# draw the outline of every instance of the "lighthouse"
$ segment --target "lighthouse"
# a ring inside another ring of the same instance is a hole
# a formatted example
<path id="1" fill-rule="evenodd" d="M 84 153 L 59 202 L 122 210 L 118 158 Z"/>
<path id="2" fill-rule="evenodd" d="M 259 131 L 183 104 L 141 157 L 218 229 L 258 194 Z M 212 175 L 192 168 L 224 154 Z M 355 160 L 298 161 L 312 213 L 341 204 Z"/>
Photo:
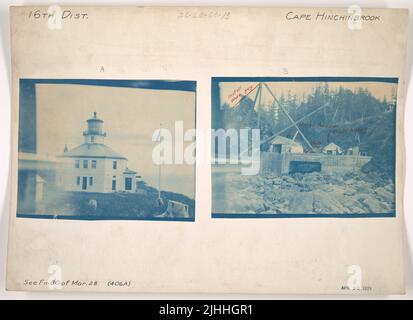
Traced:
<path id="1" fill-rule="evenodd" d="M 139 178 L 137 172 L 128 168 L 127 163 L 127 158 L 106 145 L 104 140 L 107 135 L 103 128 L 104 121 L 98 117 L 97 112 L 94 112 L 92 117 L 86 120 L 87 126 L 85 131 L 83 131 L 84 143 L 72 149 L 65 145 L 63 153 L 58 155 L 57 180 L 57 185 L 66 191 L 106 193 L 121 192 L 136 192 Z"/>
<path id="2" fill-rule="evenodd" d="M 103 120 L 99 119 L 97 116 L 97 112 L 93 112 L 93 117 L 87 120 L 87 130 L 83 132 L 84 138 L 86 144 L 94 143 L 98 143 L 103 144 L 104 142 L 104 138 L 106 137 L 106 133 L 103 130 Z"/>

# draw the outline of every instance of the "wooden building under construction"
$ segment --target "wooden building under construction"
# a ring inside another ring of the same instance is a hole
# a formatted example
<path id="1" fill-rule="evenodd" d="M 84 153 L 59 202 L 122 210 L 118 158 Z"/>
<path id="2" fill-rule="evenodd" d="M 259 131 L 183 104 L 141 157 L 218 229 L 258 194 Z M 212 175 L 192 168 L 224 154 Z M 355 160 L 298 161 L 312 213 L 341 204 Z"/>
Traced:
<path id="1" fill-rule="evenodd" d="M 314 152 L 304 153 L 303 148 L 299 142 L 284 137 L 278 136 L 272 141 L 270 152 L 261 152 L 261 172 L 266 174 L 270 172 L 279 175 L 287 174 L 316 172 L 337 173 L 344 173 L 359 170 L 372 159 L 370 156 L 362 155 L 358 152 L 357 154 L 333 153 L 328 153 L 323 150 L 322 152 Z"/>

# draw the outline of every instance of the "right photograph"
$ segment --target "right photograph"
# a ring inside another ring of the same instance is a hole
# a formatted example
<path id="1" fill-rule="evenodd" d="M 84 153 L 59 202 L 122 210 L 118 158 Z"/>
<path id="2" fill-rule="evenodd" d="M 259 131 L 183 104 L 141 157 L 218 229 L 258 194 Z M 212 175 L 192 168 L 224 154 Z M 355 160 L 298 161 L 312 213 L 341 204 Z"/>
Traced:
<path id="1" fill-rule="evenodd" d="M 212 166 L 212 218 L 224 218 L 348 217 L 395 217 L 396 118 L 398 78 L 368 77 L 212 77 L 212 122 L 211 126 Z"/>

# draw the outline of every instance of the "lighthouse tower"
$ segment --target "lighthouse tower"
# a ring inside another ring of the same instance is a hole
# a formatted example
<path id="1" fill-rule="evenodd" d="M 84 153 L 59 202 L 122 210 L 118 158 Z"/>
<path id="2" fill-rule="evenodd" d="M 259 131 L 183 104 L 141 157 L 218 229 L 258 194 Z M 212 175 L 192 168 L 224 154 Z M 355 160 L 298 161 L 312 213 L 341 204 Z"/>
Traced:
<path id="1" fill-rule="evenodd" d="M 97 118 L 97 114 L 98 113 L 94 112 L 93 116 L 94 117 L 87 120 L 87 130 L 83 132 L 84 140 L 86 144 L 96 143 L 101 144 L 105 143 L 104 142 L 104 137 L 106 137 L 106 132 L 103 131 L 103 120 Z"/>

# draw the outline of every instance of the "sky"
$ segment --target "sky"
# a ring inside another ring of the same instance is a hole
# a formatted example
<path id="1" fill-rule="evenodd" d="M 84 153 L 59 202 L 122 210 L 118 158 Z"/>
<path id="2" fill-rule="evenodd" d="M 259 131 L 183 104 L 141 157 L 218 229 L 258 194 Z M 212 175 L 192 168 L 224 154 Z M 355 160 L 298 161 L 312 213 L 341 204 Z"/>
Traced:
<path id="1" fill-rule="evenodd" d="M 385 95 L 389 101 L 393 91 L 397 89 L 397 84 L 380 82 L 327 82 L 331 91 L 341 87 L 352 90 L 353 91 L 359 88 L 368 88 L 372 95 L 381 100 L 382 100 Z M 293 94 L 297 94 L 299 100 L 305 94 L 309 94 L 313 92 L 314 88 L 320 84 L 320 82 L 288 82 L 266 82 L 274 94 L 278 97 L 284 94 L 286 96 L 289 90 Z M 255 88 L 258 82 L 222 82 L 219 84 L 220 90 L 220 97 L 221 105 L 227 102 L 231 107 L 235 103 L 231 103 L 231 99 L 234 95 L 234 93 L 237 88 L 241 88 L 241 91 L 251 92 L 247 88 Z M 272 103 L 272 98 L 265 88 L 263 89 L 262 98 L 263 104 Z M 254 99 L 256 92 L 256 88 L 249 96 Z"/>
<path id="2" fill-rule="evenodd" d="M 97 112 L 98 117 L 104 121 L 103 128 L 106 133 L 105 144 L 128 159 L 128 167 L 138 172 L 147 183 L 155 187 L 157 183 L 158 166 L 152 162 L 152 150 L 159 142 L 152 142 L 152 136 L 155 130 L 162 124 L 162 128 L 169 129 L 174 135 L 175 121 L 183 121 L 184 131 L 195 127 L 195 93 L 187 91 L 108 87 L 71 84 L 36 84 L 38 154 L 50 157 L 62 154 L 65 146 L 71 149 L 84 142 L 83 132 L 87 127 L 86 120 L 93 116 L 93 112 Z M 162 165 L 162 185 L 164 190 L 182 193 L 194 199 L 195 187 L 195 165 L 179 164 L 181 165 Z M 185 142 L 184 148 L 190 144 Z"/>

